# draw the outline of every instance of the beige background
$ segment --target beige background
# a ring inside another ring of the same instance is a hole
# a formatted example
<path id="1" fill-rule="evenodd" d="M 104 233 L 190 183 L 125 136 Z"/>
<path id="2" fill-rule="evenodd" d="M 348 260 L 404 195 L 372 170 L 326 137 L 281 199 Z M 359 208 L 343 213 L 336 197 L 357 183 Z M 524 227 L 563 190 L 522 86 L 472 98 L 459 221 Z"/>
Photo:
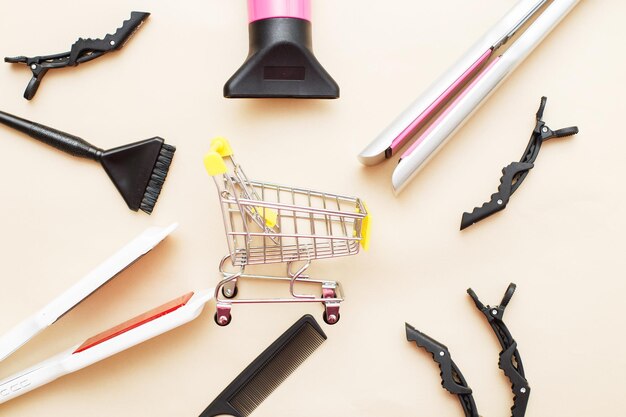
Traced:
<path id="1" fill-rule="evenodd" d="M 227 249 L 214 185 L 204 172 L 201 159 L 214 135 L 228 136 L 248 174 L 253 178 L 360 196 L 367 201 L 374 217 L 372 249 L 355 257 L 316 262 L 312 270 L 315 276 L 341 280 L 348 294 L 338 326 L 323 326 L 330 339 L 256 410 L 254 416 L 461 416 L 458 400 L 441 389 L 438 368 L 427 354 L 404 340 L 405 320 L 447 344 L 473 389 L 482 416 L 507 416 L 512 400 L 509 383 L 497 367 L 498 341 L 464 291 L 471 285 L 486 303 L 497 304 L 510 281 L 519 287 L 505 319 L 519 344 L 532 391 L 527 416 L 622 416 L 623 375 L 626 370 L 623 329 L 625 196 L 624 190 L 623 79 L 626 67 L 622 26 L 626 3 L 616 0 L 583 0 L 398 198 L 391 193 L 390 178 L 394 162 L 371 168 L 361 167 L 355 155 L 514 4 L 515 0 L 377 1 L 314 1 L 314 41 L 317 57 L 342 87 L 339 101 L 230 101 L 222 98 L 222 85 L 242 62 L 247 51 L 246 2 L 221 0 L 69 2 L 3 2 L 0 20 L 0 56 L 65 52 L 78 36 L 100 37 L 116 28 L 132 9 L 152 11 L 150 21 L 122 51 L 74 69 L 50 72 L 32 103 L 21 98 L 31 73 L 25 68 L 0 63 L 0 109 L 88 138 L 105 148 L 157 135 L 178 146 L 171 172 L 153 216 L 129 211 L 102 170 L 89 161 L 78 161 L 1 127 L 0 334 L 48 302 L 148 226 L 180 221 L 180 228 L 166 242 L 0 365 L 2 378 L 73 345 L 98 332 L 193 289 L 213 286 L 218 278 L 217 263 Z M 321 319 L 321 306 L 238 306 L 229 328 L 214 325 L 212 303 L 196 321 L 1 406 L 0 416 L 196 416 L 265 347 L 306 311 Z M 541 94 L 550 97 L 544 119 L 554 128 L 578 124 L 582 132 L 576 137 L 547 143 L 534 170 L 503 212 L 461 233 L 457 230 L 462 213 L 485 201 L 496 189 L 501 167 L 519 158 L 527 142 Z"/>

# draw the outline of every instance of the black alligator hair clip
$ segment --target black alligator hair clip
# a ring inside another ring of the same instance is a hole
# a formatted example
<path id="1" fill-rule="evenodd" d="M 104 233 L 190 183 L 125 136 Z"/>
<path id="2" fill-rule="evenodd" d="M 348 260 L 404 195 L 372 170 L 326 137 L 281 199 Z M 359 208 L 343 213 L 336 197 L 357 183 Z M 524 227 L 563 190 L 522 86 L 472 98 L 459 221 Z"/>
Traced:
<path id="1" fill-rule="evenodd" d="M 480 207 L 476 207 L 471 213 L 463 213 L 460 229 L 462 230 L 481 220 L 482 220 L 505 208 L 511 196 L 519 187 L 533 167 L 540 150 L 542 144 L 549 139 L 576 135 L 579 131 L 578 127 L 571 127 L 560 129 L 555 131 L 550 129 L 542 119 L 547 100 L 547 97 L 542 97 L 540 106 L 536 116 L 536 124 L 527 147 L 520 161 L 511 163 L 502 170 L 503 175 L 500 179 L 500 185 L 497 192 L 491 195 L 490 201 L 485 203 Z"/>
<path id="2" fill-rule="evenodd" d="M 442 381 L 442 386 L 451 393 L 458 396 L 466 417 L 479 417 L 472 391 L 458 367 L 451 357 L 448 348 L 444 345 L 425 334 L 419 331 L 407 323 L 405 323 L 407 340 L 415 342 L 418 347 L 422 347 L 432 355 L 435 362 L 437 362 L 440 368 L 440 374 Z"/>
<path id="3" fill-rule="evenodd" d="M 35 95 L 44 76 L 51 69 L 55 69 L 73 66 L 88 62 L 112 51 L 121 49 L 148 17 L 151 13 L 133 11 L 129 20 L 124 21 L 122 27 L 118 28 L 114 34 L 108 34 L 102 39 L 87 39 L 79 38 L 71 47 L 69 52 L 45 56 L 38 56 L 30 58 L 25 56 L 13 57 L 6 57 L 4 62 L 11 63 L 18 63 L 27 65 L 32 72 L 32 77 L 25 91 L 24 96 L 27 100 L 31 100 Z"/>
<path id="4" fill-rule="evenodd" d="M 530 387 L 526 379 L 521 357 L 517 347 L 517 343 L 513 338 L 507 327 L 503 321 L 504 312 L 516 289 L 516 285 L 511 282 L 500 304 L 501 305 L 491 306 L 482 304 L 475 293 L 471 288 L 467 290 L 474 302 L 477 308 L 483 313 L 493 330 L 502 348 L 499 359 L 499 367 L 504 373 L 511 383 L 514 396 L 514 404 L 511 409 L 512 417 L 522 417 L 525 415 L 530 393 Z"/>
<path id="5" fill-rule="evenodd" d="M 514 396 L 512 409 L 512 417 L 524 417 L 527 408 L 530 391 L 529 383 L 526 379 L 521 357 L 516 343 L 507 327 L 503 321 L 504 312 L 516 289 L 516 285 L 511 282 L 500 304 L 496 306 L 486 306 L 482 304 L 475 293 L 470 287 L 467 291 L 477 307 L 483 314 L 492 328 L 502 348 L 499 358 L 499 368 L 503 370 L 505 375 L 511 382 Z M 441 372 L 442 386 L 449 392 L 458 396 L 466 417 L 479 417 L 472 391 L 458 367 L 452 359 L 446 346 L 414 328 L 409 323 L 405 324 L 407 340 L 415 342 L 418 347 L 422 347 L 431 354 L 435 362 L 439 365 Z"/>

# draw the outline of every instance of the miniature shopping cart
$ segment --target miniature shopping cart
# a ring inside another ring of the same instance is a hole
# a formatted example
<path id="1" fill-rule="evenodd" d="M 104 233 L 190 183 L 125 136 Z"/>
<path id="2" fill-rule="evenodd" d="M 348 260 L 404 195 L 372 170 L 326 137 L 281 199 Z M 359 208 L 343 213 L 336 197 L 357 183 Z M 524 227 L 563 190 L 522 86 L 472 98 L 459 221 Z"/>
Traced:
<path id="1" fill-rule="evenodd" d="M 333 281 L 312 279 L 305 273 L 313 260 L 358 254 L 361 245 L 367 250 L 368 242 L 369 216 L 364 202 L 356 198 L 249 180 L 240 166 L 235 162 L 230 144 L 223 137 L 212 140 L 211 148 L 204 160 L 207 171 L 214 179 L 218 190 L 229 249 L 229 254 L 222 259 L 219 268 L 223 278 L 217 286 L 215 292 L 217 311 L 215 321 L 222 326 L 230 324 L 232 305 L 242 303 L 292 303 L 296 302 L 323 303 L 325 310 L 323 316 L 326 323 L 335 324 L 340 318 L 339 307 L 344 298 L 340 283 Z M 281 281 L 289 285 L 289 294 L 283 297 L 236 299 L 238 282 L 243 279 Z M 245 274 L 245 268 L 250 265 L 269 264 L 283 263 L 287 266 L 285 275 L 277 276 Z M 316 294 L 301 294 L 297 288 L 317 286 Z M 233 270 L 227 272 L 228 262 Z"/>

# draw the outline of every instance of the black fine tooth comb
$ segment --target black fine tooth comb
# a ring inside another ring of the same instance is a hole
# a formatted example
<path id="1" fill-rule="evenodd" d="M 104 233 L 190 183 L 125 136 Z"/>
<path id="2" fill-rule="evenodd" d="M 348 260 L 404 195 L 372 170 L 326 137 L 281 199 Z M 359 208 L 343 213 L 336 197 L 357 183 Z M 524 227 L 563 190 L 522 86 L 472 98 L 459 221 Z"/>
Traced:
<path id="1" fill-rule="evenodd" d="M 129 19 L 123 22 L 122 26 L 116 30 L 115 34 L 108 34 L 102 39 L 87 39 L 79 38 L 71 47 L 69 52 L 56 54 L 45 56 L 27 57 L 23 56 L 15 57 L 6 57 L 4 62 L 11 63 L 18 63 L 27 65 L 30 69 L 32 73 L 32 77 L 25 91 L 24 96 L 27 100 L 31 100 L 35 95 L 44 76 L 51 69 L 55 69 L 78 65 L 95 59 L 109 52 L 121 49 L 148 17 L 151 13 L 133 11 Z"/>
<path id="2" fill-rule="evenodd" d="M 457 365 L 452 359 L 449 351 L 446 346 L 425 334 L 419 331 L 407 323 L 405 323 L 406 333 L 407 340 L 415 342 L 417 346 L 423 348 L 431 354 L 434 360 L 440 367 L 440 374 L 442 381 L 442 386 L 451 393 L 458 396 L 466 417 L 479 417 L 472 391 Z"/>
<path id="3" fill-rule="evenodd" d="M 500 305 L 493 306 L 485 305 L 480 301 L 475 293 L 471 288 L 467 290 L 468 293 L 473 300 L 476 306 L 483 314 L 492 328 L 502 348 L 499 359 L 499 367 L 510 381 L 512 385 L 512 389 L 514 397 L 513 404 L 511 409 L 512 417 L 524 417 L 527 408 L 530 392 L 530 387 L 525 377 L 525 373 L 520 354 L 517 347 L 517 343 L 513 338 L 503 319 L 504 312 L 516 289 L 516 285 L 512 282 L 507 289 Z"/>
<path id="4" fill-rule="evenodd" d="M 470 213 L 467 212 L 463 213 L 461 225 L 460 229 L 462 230 L 481 220 L 482 220 L 505 208 L 511 196 L 519 187 L 533 167 L 542 145 L 546 141 L 553 138 L 563 137 L 575 135 L 579 132 L 578 127 L 570 127 L 561 129 L 554 131 L 549 128 L 542 119 L 544 110 L 547 102 L 547 97 L 542 97 L 540 106 L 536 116 L 536 124 L 527 147 L 520 161 L 512 163 L 502 170 L 503 175 L 500 180 L 500 185 L 497 192 L 491 195 L 490 201 L 485 203 L 481 207 L 477 207 Z"/>
<path id="5" fill-rule="evenodd" d="M 326 340 L 326 336 L 315 320 L 311 315 L 305 315 L 293 325 L 260 355 L 238 376 L 234 379 L 202 413 L 199 417 L 213 417 L 223 415 L 238 417 L 247 417 L 300 365 Z"/>

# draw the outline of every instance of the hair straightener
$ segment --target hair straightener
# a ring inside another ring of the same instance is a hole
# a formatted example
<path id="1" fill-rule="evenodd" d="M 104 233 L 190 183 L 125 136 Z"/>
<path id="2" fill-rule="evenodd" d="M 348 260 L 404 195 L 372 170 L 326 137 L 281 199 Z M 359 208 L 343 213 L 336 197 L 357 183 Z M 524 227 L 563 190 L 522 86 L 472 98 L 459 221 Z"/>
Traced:
<path id="1" fill-rule="evenodd" d="M 392 187 L 398 193 L 441 146 L 481 104 L 573 8 L 580 0 L 521 0 L 452 67 L 446 72 L 368 146 L 359 155 L 360 161 L 366 165 L 377 164 L 393 156 L 430 122 L 430 126 L 416 137 L 416 141 L 402 154 L 392 177 Z M 538 15 L 536 19 L 502 54 L 497 52 L 530 21 Z"/>
<path id="2" fill-rule="evenodd" d="M 97 335 L 47 360 L 0 381 L 0 404 L 44 385 L 62 376 L 74 372 L 184 324 L 198 317 L 206 303 L 213 298 L 214 289 L 189 293 Z M 147 230 L 38 312 L 21 323 L 0 338 L 0 361 L 6 358 L 39 333 L 79 304 L 97 290 L 156 246 L 176 228 L 177 223 L 165 228 L 154 227 Z"/>

